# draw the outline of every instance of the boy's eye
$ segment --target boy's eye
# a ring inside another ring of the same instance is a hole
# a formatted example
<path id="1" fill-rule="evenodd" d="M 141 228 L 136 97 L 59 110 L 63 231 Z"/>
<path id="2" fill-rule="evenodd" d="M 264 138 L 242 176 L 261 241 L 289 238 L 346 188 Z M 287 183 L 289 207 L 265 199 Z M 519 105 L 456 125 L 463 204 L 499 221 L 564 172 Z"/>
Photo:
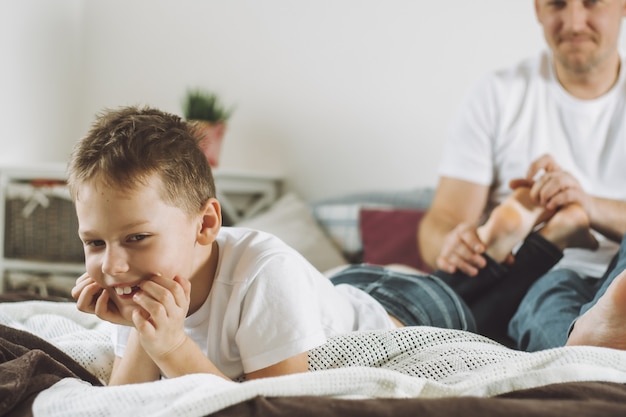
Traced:
<path id="1" fill-rule="evenodd" d="M 91 246 L 98 247 L 103 246 L 105 245 L 104 241 L 100 240 L 95 240 L 91 241 L 86 241 L 84 244 L 87 246 Z"/>
<path id="2" fill-rule="evenodd" d="M 148 237 L 148 235 L 131 235 L 128 240 L 131 241 L 141 241 Z"/>

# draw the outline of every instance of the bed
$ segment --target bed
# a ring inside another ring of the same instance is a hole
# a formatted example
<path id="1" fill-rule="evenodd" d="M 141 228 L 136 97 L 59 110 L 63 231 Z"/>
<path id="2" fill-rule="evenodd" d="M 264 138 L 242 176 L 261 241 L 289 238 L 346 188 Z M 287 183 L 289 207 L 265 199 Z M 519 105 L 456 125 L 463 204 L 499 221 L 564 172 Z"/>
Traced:
<path id="1" fill-rule="evenodd" d="M 516 415 L 539 416 L 626 415 L 626 352 L 602 348 L 584 347 L 559 348 L 535 353 L 515 351 L 481 336 L 465 332 L 416 327 L 384 331 L 361 332 L 335 337 L 309 354 L 309 373 L 239 383 L 227 381 L 215 376 L 198 374 L 123 387 L 105 387 L 113 358 L 112 348 L 108 337 L 109 325 L 90 315 L 78 312 L 72 302 L 36 300 L 7 302 L 0 304 L 0 409 L 1 415 L 22 416 L 224 416 L 413 415 L 448 416 L 462 414 L 468 416 Z"/>
<path id="2" fill-rule="evenodd" d="M 224 380 L 215 376 L 199 374 L 121 387 L 106 387 L 113 359 L 109 324 L 92 315 L 79 312 L 71 301 L 27 294 L 0 294 L 0 415 L 5 416 L 229 416 L 378 416 L 382 415 L 477 416 L 509 415 L 513 416 L 626 415 L 626 352 L 596 347 L 567 347 L 532 353 L 516 351 L 494 341 L 472 333 L 424 327 L 410 327 L 385 331 L 356 332 L 335 337 L 309 353 L 309 373 L 238 383 Z M 272 231 L 297 248 L 317 266 L 330 274 L 347 261 L 377 260 L 404 268 L 415 268 L 422 261 L 401 251 L 371 246 L 367 236 L 392 233 L 392 237 L 383 240 L 387 246 L 396 245 L 401 231 L 415 227 L 430 194 L 410 193 L 418 202 L 387 195 L 362 195 L 307 204 L 293 195 L 283 197 L 267 211 L 243 224 Z M 404 221 L 380 230 L 381 215 L 385 225 L 401 216 Z M 370 227 L 365 218 L 372 215 Z M 294 236 L 307 236 L 308 241 Z"/>

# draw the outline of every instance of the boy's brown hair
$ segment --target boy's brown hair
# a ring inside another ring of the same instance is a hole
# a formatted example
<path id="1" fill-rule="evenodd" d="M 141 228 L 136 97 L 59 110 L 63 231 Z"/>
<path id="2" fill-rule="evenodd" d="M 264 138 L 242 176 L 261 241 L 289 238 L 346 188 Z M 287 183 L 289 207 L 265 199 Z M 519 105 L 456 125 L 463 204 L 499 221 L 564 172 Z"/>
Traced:
<path id="1" fill-rule="evenodd" d="M 73 150 L 68 167 L 68 184 L 74 202 L 79 198 L 78 189 L 82 182 L 98 179 L 108 186 L 130 191 L 140 184 L 145 185 L 155 173 L 162 181 L 161 198 L 167 203 L 180 208 L 189 214 L 197 213 L 209 198 L 213 198 L 216 194 L 213 176 L 207 160 L 198 145 L 188 124 L 178 116 L 148 107 L 130 107 L 104 111 L 99 115 L 87 135 L 77 143 Z"/>

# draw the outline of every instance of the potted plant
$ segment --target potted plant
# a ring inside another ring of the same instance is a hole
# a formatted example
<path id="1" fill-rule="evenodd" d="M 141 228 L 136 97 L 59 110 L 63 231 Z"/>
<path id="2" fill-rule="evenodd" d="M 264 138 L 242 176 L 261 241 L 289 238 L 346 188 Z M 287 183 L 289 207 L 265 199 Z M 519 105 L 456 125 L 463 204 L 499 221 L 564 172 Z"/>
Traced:
<path id="1" fill-rule="evenodd" d="M 203 151 L 211 167 L 217 167 L 219 162 L 219 157 L 227 123 L 234 109 L 230 108 L 226 108 L 220 101 L 218 95 L 207 90 L 197 89 L 191 89 L 187 91 L 183 104 L 183 110 L 185 119 L 191 124 L 198 140 L 199 145 Z"/>

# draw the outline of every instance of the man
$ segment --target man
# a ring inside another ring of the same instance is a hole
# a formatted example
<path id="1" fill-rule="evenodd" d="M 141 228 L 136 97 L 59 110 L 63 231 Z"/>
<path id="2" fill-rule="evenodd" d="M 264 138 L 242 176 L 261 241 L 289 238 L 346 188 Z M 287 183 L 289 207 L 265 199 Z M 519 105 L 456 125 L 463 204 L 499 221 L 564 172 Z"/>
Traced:
<path id="1" fill-rule="evenodd" d="M 622 19 L 626 14 L 626 0 L 563 0 L 559 1 L 535 0 L 536 15 L 550 50 L 508 69 L 489 75 L 476 85 L 453 122 L 440 169 L 440 181 L 431 207 L 420 226 L 418 241 L 423 257 L 431 266 L 452 274 L 475 275 L 488 264 L 484 256 L 485 246 L 476 233 L 477 227 L 491 210 L 511 192 L 509 182 L 524 177 L 533 199 L 548 210 L 556 210 L 571 204 L 579 204 L 586 212 L 599 244 L 599 249 L 566 249 L 557 265 L 535 284 L 534 298 L 543 295 L 550 286 L 550 277 L 565 271 L 571 280 L 602 275 L 626 230 L 626 188 L 623 184 L 626 172 L 626 72 L 621 69 L 625 61 L 618 52 L 618 40 Z M 521 348 L 538 349 L 564 343 L 567 331 L 552 340 L 534 340 L 532 327 L 539 322 L 541 305 L 535 305 L 536 310 L 524 309 L 525 318 L 516 322 L 527 324 L 515 328 L 512 334 Z M 503 316 L 498 306 L 498 292 L 514 291 L 520 300 L 528 288 L 516 287 L 510 281 L 494 288 L 469 308 L 491 304 L 491 313 L 505 321 L 510 318 L 511 302 L 507 303 L 508 311 Z M 546 272 L 558 259 L 543 260 Z"/>

